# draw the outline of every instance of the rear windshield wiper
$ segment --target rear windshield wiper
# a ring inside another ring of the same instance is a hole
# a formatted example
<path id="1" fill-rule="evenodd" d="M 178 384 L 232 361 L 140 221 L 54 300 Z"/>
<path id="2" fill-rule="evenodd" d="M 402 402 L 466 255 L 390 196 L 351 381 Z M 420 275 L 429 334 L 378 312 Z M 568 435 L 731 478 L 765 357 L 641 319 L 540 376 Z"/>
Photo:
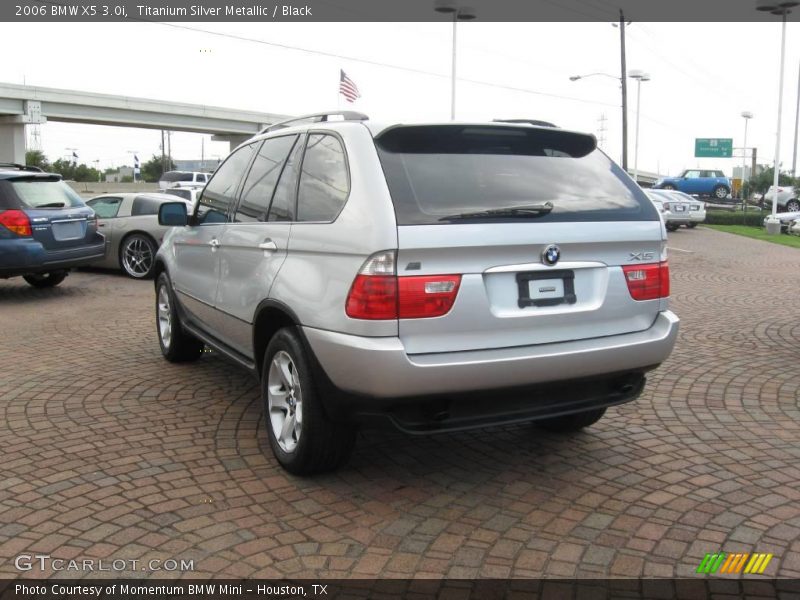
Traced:
<path id="1" fill-rule="evenodd" d="M 50 202 L 52 203 L 47 203 L 38 205 L 33 208 L 57 208 L 64 207 L 66 203 L 62 202 Z"/>
<path id="2" fill-rule="evenodd" d="M 442 221 L 460 219 L 467 219 L 489 217 L 518 217 L 522 218 L 526 217 L 539 216 L 550 213 L 555 206 L 549 201 L 542 204 L 518 206 L 495 209 L 490 209 L 479 211 L 456 214 L 443 217 L 438 220 Z"/>

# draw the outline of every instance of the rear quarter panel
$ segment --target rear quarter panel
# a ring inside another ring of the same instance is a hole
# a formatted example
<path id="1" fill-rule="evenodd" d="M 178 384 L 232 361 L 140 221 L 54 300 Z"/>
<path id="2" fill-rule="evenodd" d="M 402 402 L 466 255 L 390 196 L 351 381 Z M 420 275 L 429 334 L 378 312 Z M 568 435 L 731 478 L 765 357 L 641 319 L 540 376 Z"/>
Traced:
<path id="1" fill-rule="evenodd" d="M 393 250 L 397 248 L 397 231 L 394 209 L 371 134 L 365 126 L 359 123 L 340 124 L 335 130 L 344 142 L 350 174 L 350 193 L 342 211 L 333 223 L 295 223 L 292 228 L 287 257 L 272 288 L 270 297 L 292 307 L 302 325 L 357 335 L 374 336 L 392 336 L 398 333 L 397 321 L 373 321 L 350 319 L 345 313 L 345 302 L 355 276 L 368 256 L 382 250 Z"/>

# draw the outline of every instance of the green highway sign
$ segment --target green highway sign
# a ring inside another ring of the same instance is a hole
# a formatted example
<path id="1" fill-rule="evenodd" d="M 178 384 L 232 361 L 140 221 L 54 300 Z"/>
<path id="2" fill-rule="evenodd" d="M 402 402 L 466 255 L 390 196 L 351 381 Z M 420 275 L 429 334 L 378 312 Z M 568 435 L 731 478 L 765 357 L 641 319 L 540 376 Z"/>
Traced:
<path id="1" fill-rule="evenodd" d="M 695 138 L 695 157 L 705 157 L 728 158 L 732 157 L 732 150 L 733 142 L 732 138 Z"/>

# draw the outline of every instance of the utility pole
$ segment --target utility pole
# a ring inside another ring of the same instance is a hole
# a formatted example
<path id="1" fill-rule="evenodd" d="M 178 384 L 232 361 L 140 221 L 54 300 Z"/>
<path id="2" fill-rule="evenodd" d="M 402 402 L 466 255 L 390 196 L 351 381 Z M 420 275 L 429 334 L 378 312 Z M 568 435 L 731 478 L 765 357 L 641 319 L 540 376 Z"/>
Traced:
<path id="1" fill-rule="evenodd" d="M 620 78 L 622 89 L 622 169 L 627 172 L 628 164 L 627 158 L 628 154 L 627 149 L 628 130 L 627 109 L 627 75 L 626 60 L 625 37 L 625 21 L 622 9 L 619 9 L 620 18 L 619 22 L 621 51 L 621 74 Z"/>
<path id="2" fill-rule="evenodd" d="M 165 137 L 165 133 L 163 129 L 161 131 L 161 135 L 162 167 L 162 173 L 167 171 L 166 166 L 166 154 Z"/>

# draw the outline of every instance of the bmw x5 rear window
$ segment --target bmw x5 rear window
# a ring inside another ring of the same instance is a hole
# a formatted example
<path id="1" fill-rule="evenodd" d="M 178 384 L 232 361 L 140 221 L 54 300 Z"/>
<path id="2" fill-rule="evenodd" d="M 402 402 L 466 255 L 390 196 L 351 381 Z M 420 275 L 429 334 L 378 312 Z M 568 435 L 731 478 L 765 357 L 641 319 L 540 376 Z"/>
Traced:
<path id="1" fill-rule="evenodd" d="M 643 192 L 603 153 L 597 150 L 593 136 L 554 129 L 497 126 L 438 125 L 395 127 L 384 132 L 375 141 L 394 205 L 399 225 L 462 223 L 466 221 L 501 221 L 533 219 L 539 222 L 658 220 L 658 214 Z M 515 210 L 526 207 L 538 210 Z"/>

